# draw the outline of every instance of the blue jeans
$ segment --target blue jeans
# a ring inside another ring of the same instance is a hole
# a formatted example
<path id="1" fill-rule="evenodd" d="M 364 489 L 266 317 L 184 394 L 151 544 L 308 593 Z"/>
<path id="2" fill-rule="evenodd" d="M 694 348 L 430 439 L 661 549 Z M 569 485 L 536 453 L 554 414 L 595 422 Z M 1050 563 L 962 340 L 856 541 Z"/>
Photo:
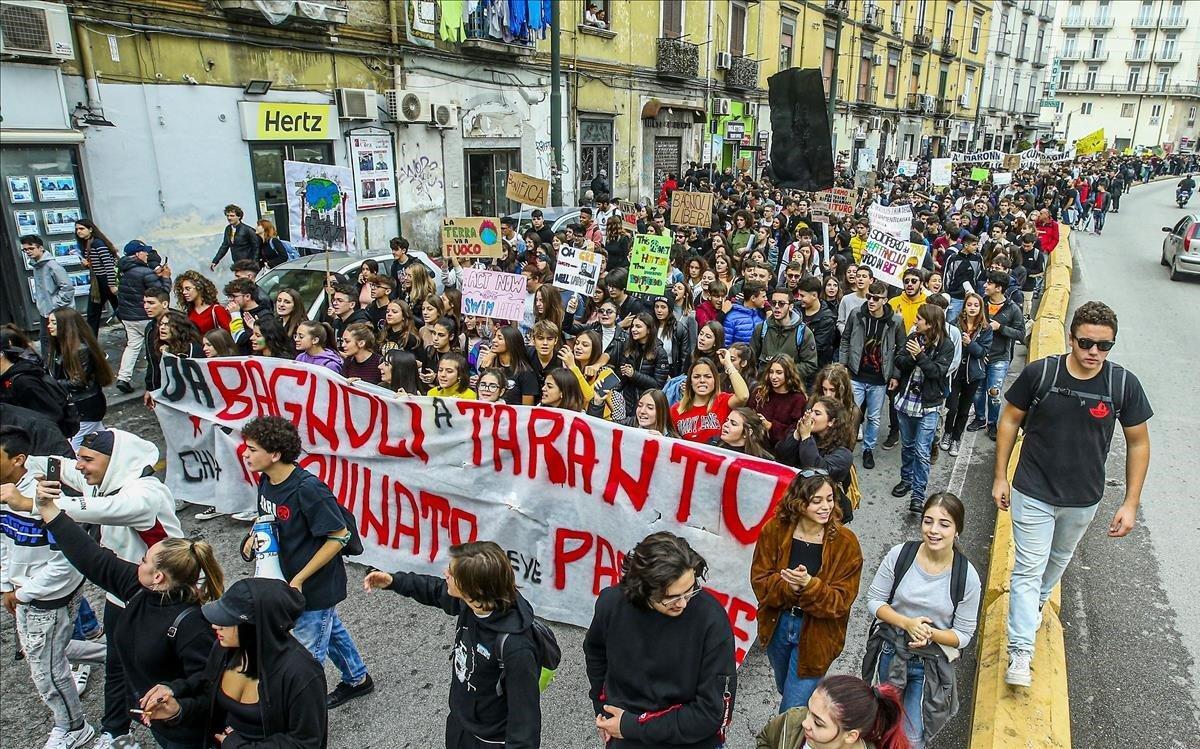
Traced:
<path id="1" fill-rule="evenodd" d="M 1095 210 L 1093 211 L 1094 219 L 1094 228 L 1096 232 L 1102 231 L 1107 213 L 1107 211 Z"/>
<path id="2" fill-rule="evenodd" d="M 925 678 L 923 662 L 915 658 L 909 660 L 907 666 L 907 680 L 902 697 L 904 712 L 904 731 L 912 749 L 925 749 L 922 708 L 923 700 L 923 687 Z M 891 645 L 885 643 L 879 659 L 879 667 L 877 678 L 880 684 L 886 683 L 886 676 L 895 653 Z"/>
<path id="3" fill-rule="evenodd" d="M 949 304 L 946 315 L 947 323 L 955 324 L 962 311 L 966 299 L 958 299 L 951 297 L 949 300 Z"/>
<path id="4" fill-rule="evenodd" d="M 777 689 L 782 697 L 779 709 L 780 714 L 794 707 L 806 707 L 811 696 L 820 681 L 820 677 L 799 677 L 796 673 L 798 654 L 798 646 L 803 620 L 802 615 L 795 615 L 786 609 L 781 616 L 767 648 L 767 655 L 773 670 Z"/>
<path id="5" fill-rule="evenodd" d="M 87 640 L 98 632 L 101 628 L 100 623 L 94 611 L 86 599 L 81 597 L 80 602 L 79 610 L 74 622 L 74 628 L 72 639 L 77 640 Z"/>
<path id="6" fill-rule="evenodd" d="M 974 408 L 975 418 L 986 422 L 989 427 L 993 427 L 997 425 L 1002 403 L 1001 398 L 1001 390 L 1011 363 L 1009 360 L 991 362 L 987 364 L 986 380 L 976 393 Z"/>
<path id="7" fill-rule="evenodd" d="M 314 657 L 320 663 L 324 664 L 327 654 L 341 673 L 342 682 L 352 685 L 358 685 L 367 677 L 367 669 L 352 639 L 344 627 L 335 609 L 331 607 L 327 609 L 304 611 L 297 620 L 293 629 L 293 635 Z"/>
<path id="8" fill-rule="evenodd" d="M 882 407 L 886 397 L 886 385 L 874 385 L 852 380 L 852 386 L 855 402 L 862 412 L 864 421 L 863 436 L 863 450 L 875 450 L 881 418 Z"/>
<path id="9" fill-rule="evenodd" d="M 1025 495 L 1013 489 L 1010 493 L 1014 549 L 1014 564 L 1010 584 L 1009 614 L 1007 627 L 1009 648 L 1033 652 L 1039 621 L 1039 608 L 1047 600 L 1058 583 L 1076 548 L 1098 510 L 1098 504 L 1087 507 L 1057 507 Z"/>
<path id="10" fill-rule="evenodd" d="M 929 476 L 931 453 L 939 421 L 939 411 L 935 409 L 920 417 L 913 417 L 898 411 L 901 442 L 901 478 L 911 486 L 913 500 L 924 500 Z"/>

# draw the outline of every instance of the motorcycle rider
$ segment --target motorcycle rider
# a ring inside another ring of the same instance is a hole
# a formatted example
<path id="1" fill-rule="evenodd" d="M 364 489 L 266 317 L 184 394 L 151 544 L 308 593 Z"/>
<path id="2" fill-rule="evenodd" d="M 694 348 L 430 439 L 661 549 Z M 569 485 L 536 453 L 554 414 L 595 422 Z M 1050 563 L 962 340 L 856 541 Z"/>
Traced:
<path id="1" fill-rule="evenodd" d="M 1182 196 L 1182 201 L 1180 205 L 1185 205 L 1192 195 L 1196 187 L 1196 183 L 1191 174 L 1187 174 L 1184 179 L 1180 180 L 1177 186 L 1177 202 Z"/>

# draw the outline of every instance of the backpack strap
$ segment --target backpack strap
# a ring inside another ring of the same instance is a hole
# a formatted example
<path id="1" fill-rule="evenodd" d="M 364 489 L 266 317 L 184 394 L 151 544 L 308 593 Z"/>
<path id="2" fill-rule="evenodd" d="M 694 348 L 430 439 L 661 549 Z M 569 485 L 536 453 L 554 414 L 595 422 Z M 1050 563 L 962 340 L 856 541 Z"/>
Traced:
<path id="1" fill-rule="evenodd" d="M 1061 359 L 1061 355 L 1055 355 L 1046 358 L 1039 376 L 1038 385 L 1026 414 L 1027 419 L 1035 410 L 1056 385 L 1059 366 Z M 1049 375 L 1052 369 L 1053 375 Z"/>
<path id="2" fill-rule="evenodd" d="M 1120 365 L 1109 362 L 1109 368 L 1107 379 L 1107 387 L 1113 406 L 1115 418 L 1119 420 L 1121 415 L 1122 411 L 1127 374 L 1127 370 Z M 1118 371 L 1118 385 L 1115 389 L 1113 386 L 1113 372 Z"/>
<path id="3" fill-rule="evenodd" d="M 959 605 L 965 597 L 968 563 L 966 556 L 955 547 L 952 565 L 950 588 L 951 598 L 953 605 L 952 617 L 950 626 L 953 627 Z"/>
<path id="4" fill-rule="evenodd" d="M 500 632 L 495 640 L 496 656 L 497 662 L 501 672 L 496 684 L 496 692 L 497 696 L 502 696 L 504 692 L 503 684 L 504 680 L 504 668 L 503 649 L 508 636 L 508 632 Z"/>
<path id="5" fill-rule="evenodd" d="M 197 606 L 189 606 L 178 613 L 166 633 L 168 639 L 174 639 L 177 633 L 179 627 L 189 614 L 200 608 Z"/>
<path id="6" fill-rule="evenodd" d="M 894 569 L 892 586 L 888 598 L 889 606 L 893 601 L 900 583 L 903 578 L 910 568 L 915 560 L 921 542 L 915 541 L 907 541 L 902 547 L 896 562 Z"/>

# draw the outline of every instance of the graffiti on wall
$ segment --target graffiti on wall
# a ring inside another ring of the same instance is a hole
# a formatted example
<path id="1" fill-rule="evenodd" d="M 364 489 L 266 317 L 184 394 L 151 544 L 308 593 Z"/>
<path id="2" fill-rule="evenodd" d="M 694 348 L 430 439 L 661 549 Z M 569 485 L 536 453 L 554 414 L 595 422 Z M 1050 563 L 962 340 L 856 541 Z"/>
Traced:
<path id="1" fill-rule="evenodd" d="M 443 170 L 440 162 L 425 155 L 421 155 L 398 165 L 397 172 L 398 186 L 405 206 L 410 209 L 418 207 L 435 207 L 443 204 L 444 182 Z"/>
<path id="2" fill-rule="evenodd" d="M 548 140 L 535 141 L 534 147 L 537 161 L 538 174 L 542 179 L 553 180 L 554 176 L 553 161 L 553 150 L 551 142 Z M 562 176 L 569 176 L 570 170 L 564 158 L 563 166 L 559 171 Z"/>

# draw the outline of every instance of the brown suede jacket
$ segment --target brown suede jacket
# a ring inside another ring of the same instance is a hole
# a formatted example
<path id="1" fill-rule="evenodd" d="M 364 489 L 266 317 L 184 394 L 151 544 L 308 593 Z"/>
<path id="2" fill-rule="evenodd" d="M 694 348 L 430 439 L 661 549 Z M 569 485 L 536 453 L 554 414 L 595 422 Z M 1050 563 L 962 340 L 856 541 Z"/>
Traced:
<path id="1" fill-rule="evenodd" d="M 751 583 L 758 601 L 758 632 L 760 643 L 765 647 L 770 641 L 783 611 L 793 607 L 803 610 L 804 619 L 798 644 L 797 677 L 806 678 L 823 676 L 844 646 L 850 610 L 859 590 L 863 559 L 858 539 L 852 531 L 832 520 L 826 527 L 820 572 L 797 594 L 778 574 L 788 565 L 795 524 L 785 527 L 774 517 L 765 524 L 755 547 L 751 569 Z"/>

